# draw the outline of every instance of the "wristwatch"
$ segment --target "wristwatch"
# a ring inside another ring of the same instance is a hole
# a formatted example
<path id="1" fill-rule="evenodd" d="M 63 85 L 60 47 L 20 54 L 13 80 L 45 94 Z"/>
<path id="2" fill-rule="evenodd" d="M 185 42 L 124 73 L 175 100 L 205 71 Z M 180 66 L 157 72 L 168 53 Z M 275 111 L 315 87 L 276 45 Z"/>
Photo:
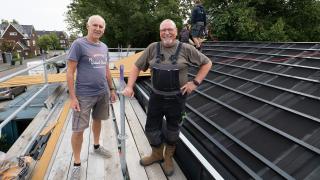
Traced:
<path id="1" fill-rule="evenodd" d="M 192 82 L 197 86 L 201 85 L 200 84 L 197 80 L 193 79 Z"/>
<path id="2" fill-rule="evenodd" d="M 114 90 L 116 89 L 112 87 L 111 89 L 110 87 L 110 91 Z"/>

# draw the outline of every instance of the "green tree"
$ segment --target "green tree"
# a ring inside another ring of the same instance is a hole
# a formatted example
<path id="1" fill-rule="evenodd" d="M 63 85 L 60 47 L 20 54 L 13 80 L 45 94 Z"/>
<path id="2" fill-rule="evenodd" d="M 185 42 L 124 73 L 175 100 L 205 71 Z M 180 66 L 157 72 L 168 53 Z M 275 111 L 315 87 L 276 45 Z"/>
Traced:
<path id="1" fill-rule="evenodd" d="M 1 24 L 8 25 L 9 23 L 9 21 L 5 19 L 1 19 Z"/>
<path id="2" fill-rule="evenodd" d="M 4 39 L 0 45 L 0 50 L 3 52 L 13 52 L 15 45 L 15 41 L 5 40 Z"/>
<path id="3" fill-rule="evenodd" d="M 40 37 L 39 37 L 36 42 L 37 46 L 41 48 L 41 49 L 46 51 L 49 50 L 50 38 L 48 35 L 44 35 Z"/>
<path id="4" fill-rule="evenodd" d="M 20 23 L 16 20 L 14 19 L 10 22 L 14 24 L 18 24 Z"/>
<path id="5" fill-rule="evenodd" d="M 9 23 L 18 24 L 20 23 L 18 21 L 14 19 L 11 21 L 9 21 L 5 19 L 1 19 L 1 24 L 3 24 L 8 25 Z"/>
<path id="6" fill-rule="evenodd" d="M 49 36 L 50 42 L 50 49 L 54 50 L 59 49 L 60 49 L 60 45 L 58 36 L 54 33 L 51 33 L 47 36 Z"/>
<path id="7" fill-rule="evenodd" d="M 71 43 L 79 37 L 78 34 L 72 33 L 71 33 L 68 40 L 69 42 L 70 43 Z"/>
<path id="8" fill-rule="evenodd" d="M 206 0 L 204 6 L 208 10 L 210 27 L 216 37 L 220 40 L 231 40 L 276 41 L 319 41 L 320 23 L 320 1 L 316 0 L 239 0 L 235 1 L 225 0 Z"/>
<path id="9" fill-rule="evenodd" d="M 286 12 L 287 10 L 287 15 L 285 19 L 286 23 L 286 28 L 291 39 L 295 41 L 320 41 L 320 15 L 319 17 L 320 11 L 320 1 L 316 0 L 291 0 L 287 2 Z"/>
<path id="10" fill-rule="evenodd" d="M 175 21 L 178 27 L 182 27 L 183 20 L 186 19 L 190 9 L 191 0 L 164 0 L 160 1 L 156 0 L 124 0 L 120 1 L 112 0 L 73 0 L 68 9 L 66 21 L 69 27 L 69 31 L 74 32 L 81 32 L 82 34 L 86 34 L 86 25 L 87 19 L 90 15 L 97 14 L 101 15 L 106 21 L 106 32 L 102 39 L 102 41 L 107 43 L 110 47 L 117 47 L 118 45 L 127 46 L 131 45 L 133 47 L 145 47 L 151 42 L 159 40 L 159 23 L 164 19 L 169 18 Z"/>
<path id="11" fill-rule="evenodd" d="M 42 36 L 38 38 L 36 44 L 37 42 L 37 46 L 46 51 L 51 50 L 55 50 L 60 48 L 59 41 L 59 39 L 56 34 L 52 33 L 48 34 Z"/>

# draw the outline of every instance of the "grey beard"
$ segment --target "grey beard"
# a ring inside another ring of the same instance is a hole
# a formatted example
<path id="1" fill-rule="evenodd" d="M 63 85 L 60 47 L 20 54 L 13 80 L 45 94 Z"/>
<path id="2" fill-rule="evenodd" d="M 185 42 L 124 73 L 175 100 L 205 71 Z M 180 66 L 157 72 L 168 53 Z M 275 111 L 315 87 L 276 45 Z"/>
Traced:
<path id="1" fill-rule="evenodd" d="M 164 46 L 167 47 L 171 47 L 175 45 L 175 40 L 170 40 L 172 39 L 168 40 L 164 40 L 162 41 Z"/>

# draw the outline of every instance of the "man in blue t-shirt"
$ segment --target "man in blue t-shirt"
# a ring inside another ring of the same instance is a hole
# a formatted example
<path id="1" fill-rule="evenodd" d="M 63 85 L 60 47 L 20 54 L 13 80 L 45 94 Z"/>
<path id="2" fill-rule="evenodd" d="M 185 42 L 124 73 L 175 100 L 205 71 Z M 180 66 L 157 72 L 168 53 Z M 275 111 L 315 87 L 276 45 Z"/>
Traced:
<path id="1" fill-rule="evenodd" d="M 90 112 L 93 120 L 92 127 L 94 142 L 93 152 L 94 152 L 106 158 L 111 157 L 111 154 L 103 147 L 99 143 L 99 138 L 101 130 L 101 120 L 106 120 L 109 116 L 109 99 L 111 96 L 111 102 L 115 102 L 116 96 L 112 83 L 109 65 L 109 58 L 108 47 L 102 42 L 99 39 L 103 36 L 105 28 L 105 21 L 100 15 L 93 15 L 88 19 L 87 26 L 88 33 L 85 37 L 79 38 L 73 42 L 68 55 L 68 62 L 67 81 L 71 102 L 71 107 L 73 110 L 72 129 L 73 131 L 71 140 L 74 158 L 74 165 L 71 176 L 71 179 L 80 179 L 81 164 L 80 160 L 80 156 L 84 130 L 89 126 Z M 74 85 L 74 74 L 76 71 L 76 80 Z"/>

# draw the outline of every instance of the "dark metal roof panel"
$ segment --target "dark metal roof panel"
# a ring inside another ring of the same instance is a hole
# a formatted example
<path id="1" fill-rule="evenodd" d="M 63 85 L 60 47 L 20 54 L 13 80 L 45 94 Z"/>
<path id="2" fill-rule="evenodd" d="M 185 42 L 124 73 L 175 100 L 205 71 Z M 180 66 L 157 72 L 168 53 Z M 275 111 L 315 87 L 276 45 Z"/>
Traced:
<path id="1" fill-rule="evenodd" d="M 203 47 L 203 53 L 212 59 L 214 66 L 198 89 L 187 98 L 187 120 L 183 125 L 183 131 L 187 132 L 197 144 L 206 150 L 209 155 L 215 158 L 238 179 L 246 179 L 260 177 L 264 179 L 319 179 L 320 175 L 320 113 L 319 109 L 320 103 L 320 55 L 319 51 L 320 43 L 297 43 L 247 42 L 206 42 Z M 194 77 L 198 70 L 197 66 L 190 66 L 189 71 L 190 80 Z M 149 92 L 151 84 L 149 79 L 138 82 Z"/>

